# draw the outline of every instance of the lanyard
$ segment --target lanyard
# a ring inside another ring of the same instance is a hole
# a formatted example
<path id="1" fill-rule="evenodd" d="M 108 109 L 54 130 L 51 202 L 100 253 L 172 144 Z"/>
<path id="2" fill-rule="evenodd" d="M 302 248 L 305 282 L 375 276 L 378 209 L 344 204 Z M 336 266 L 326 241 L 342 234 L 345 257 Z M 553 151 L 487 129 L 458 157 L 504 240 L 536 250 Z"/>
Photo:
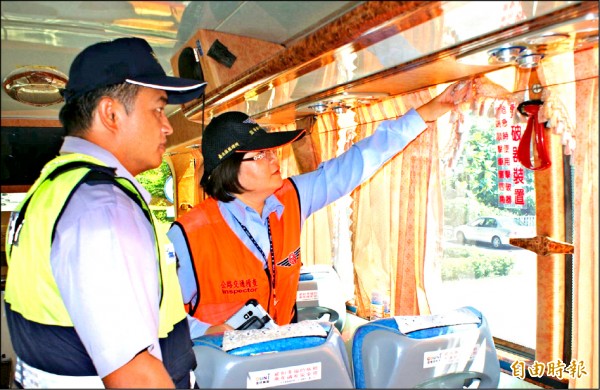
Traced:
<path id="1" fill-rule="evenodd" d="M 270 221 L 271 220 L 267 219 L 267 223 L 268 235 L 270 246 L 270 253 L 272 273 L 271 280 L 272 292 L 273 290 L 274 305 L 278 304 L 277 303 L 275 284 L 276 273 L 275 262 L 275 258 L 272 239 L 270 225 Z M 247 228 L 234 216 L 234 218 L 252 242 L 257 249 L 261 253 L 266 263 L 268 260 L 264 252 Z M 268 271 L 268 265 L 267 268 Z"/>

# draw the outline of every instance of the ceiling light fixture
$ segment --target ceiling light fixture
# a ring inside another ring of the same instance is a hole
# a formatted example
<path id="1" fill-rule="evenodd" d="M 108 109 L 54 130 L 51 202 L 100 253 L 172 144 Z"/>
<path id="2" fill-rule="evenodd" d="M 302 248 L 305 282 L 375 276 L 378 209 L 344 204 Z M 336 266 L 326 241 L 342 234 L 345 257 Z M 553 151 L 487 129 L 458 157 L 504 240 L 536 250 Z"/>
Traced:
<path id="1" fill-rule="evenodd" d="M 33 106 L 44 107 L 59 103 L 63 101 L 60 91 L 65 88 L 68 78 L 65 74 L 50 66 L 23 66 L 16 69 L 6 76 L 3 82 L 3 87 L 6 93 L 13 99 L 19 102 Z"/>
<path id="2" fill-rule="evenodd" d="M 332 109 L 334 112 L 334 113 L 339 115 L 345 113 L 348 108 L 350 108 L 351 107 L 346 105 L 342 102 L 340 102 L 338 103 L 332 107 Z"/>
<path id="3" fill-rule="evenodd" d="M 296 110 L 299 112 L 322 114 L 330 109 L 335 113 L 339 115 L 354 107 L 375 103 L 380 101 L 389 96 L 387 93 L 379 92 L 344 92 L 313 103 L 309 103 L 299 106 Z"/>
<path id="4" fill-rule="evenodd" d="M 508 63 L 516 60 L 519 55 L 522 51 L 526 49 L 524 46 L 509 46 L 511 47 L 506 47 L 492 50 L 488 52 L 489 58 L 489 64 L 495 64 Z"/>
<path id="5" fill-rule="evenodd" d="M 321 114 L 325 112 L 327 109 L 327 104 L 326 104 L 322 102 L 319 102 L 312 105 L 308 107 L 311 108 L 318 114 Z"/>
<path id="6" fill-rule="evenodd" d="M 528 53 L 530 54 L 525 54 L 518 57 L 516 61 L 517 61 L 518 66 L 521 68 L 532 68 L 537 67 L 540 63 L 544 55 L 536 53 Z"/>

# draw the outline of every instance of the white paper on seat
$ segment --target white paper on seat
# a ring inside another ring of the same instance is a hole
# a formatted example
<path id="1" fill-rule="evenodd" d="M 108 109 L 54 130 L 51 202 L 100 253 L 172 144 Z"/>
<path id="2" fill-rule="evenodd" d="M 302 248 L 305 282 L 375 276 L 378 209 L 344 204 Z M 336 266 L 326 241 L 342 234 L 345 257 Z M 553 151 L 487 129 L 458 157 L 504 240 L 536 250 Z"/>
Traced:
<path id="1" fill-rule="evenodd" d="M 477 315 L 467 308 L 461 308 L 447 313 L 424 316 L 398 316 L 394 317 L 398 325 L 398 329 L 405 334 L 418 330 L 426 329 L 445 326 L 464 324 L 479 324 L 481 321 Z"/>
<path id="2" fill-rule="evenodd" d="M 319 323 L 319 321 L 311 320 L 305 320 L 298 323 L 289 324 L 272 329 L 265 328 L 261 329 L 235 330 L 225 331 L 223 337 L 222 350 L 227 351 L 244 346 L 261 342 L 294 337 L 311 336 L 316 336 L 327 337 L 327 332 Z"/>

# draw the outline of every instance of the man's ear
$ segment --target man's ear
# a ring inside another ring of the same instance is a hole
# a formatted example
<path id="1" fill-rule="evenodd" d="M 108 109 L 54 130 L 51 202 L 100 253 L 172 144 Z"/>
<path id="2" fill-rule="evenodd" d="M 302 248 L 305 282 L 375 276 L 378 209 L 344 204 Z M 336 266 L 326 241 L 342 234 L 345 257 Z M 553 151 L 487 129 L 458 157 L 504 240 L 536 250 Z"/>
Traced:
<path id="1" fill-rule="evenodd" d="M 121 106 L 119 102 L 114 99 L 110 97 L 104 96 L 100 100 L 97 106 L 96 113 L 98 118 L 105 128 L 111 131 L 116 131 L 118 128 L 118 123 L 120 111 Z"/>

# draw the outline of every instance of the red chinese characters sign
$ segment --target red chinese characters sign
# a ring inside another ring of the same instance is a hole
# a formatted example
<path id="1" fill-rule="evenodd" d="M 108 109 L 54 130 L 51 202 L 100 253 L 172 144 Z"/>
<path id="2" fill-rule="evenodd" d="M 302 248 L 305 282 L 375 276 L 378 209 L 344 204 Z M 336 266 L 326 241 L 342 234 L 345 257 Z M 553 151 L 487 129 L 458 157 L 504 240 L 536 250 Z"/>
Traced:
<path id="1" fill-rule="evenodd" d="M 515 116 L 516 104 L 514 103 L 501 102 L 495 107 L 496 111 L 495 136 L 496 142 L 498 197 L 498 206 L 502 208 L 524 208 L 526 204 L 525 198 L 526 194 L 525 169 L 519 161 L 517 157 L 517 151 L 523 132 L 525 128 L 525 124 L 519 123 L 514 120 Z"/>

